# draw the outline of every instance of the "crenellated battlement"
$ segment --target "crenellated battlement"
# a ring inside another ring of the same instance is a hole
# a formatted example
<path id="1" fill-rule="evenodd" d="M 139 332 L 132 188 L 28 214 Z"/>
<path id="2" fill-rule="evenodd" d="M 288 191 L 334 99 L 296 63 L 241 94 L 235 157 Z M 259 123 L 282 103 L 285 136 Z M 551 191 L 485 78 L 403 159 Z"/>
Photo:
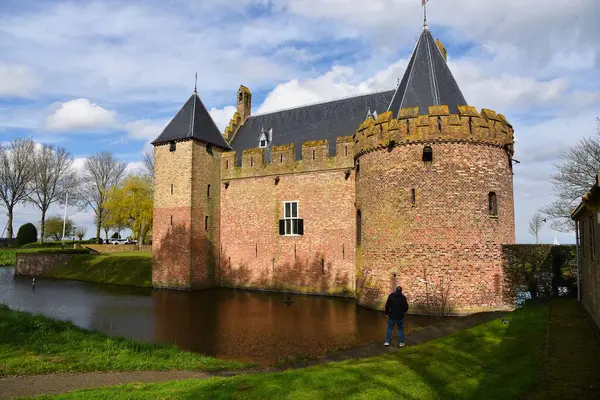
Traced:
<path id="1" fill-rule="evenodd" d="M 221 179 L 223 180 L 274 175 L 280 175 L 293 173 L 341 169 L 352 169 L 354 165 L 354 141 L 353 136 L 345 136 L 336 138 L 336 153 L 334 157 L 329 157 L 329 140 L 317 140 L 302 143 L 302 159 L 296 159 L 296 149 L 293 143 L 274 146 L 270 149 L 270 160 L 267 160 L 267 152 L 265 148 L 255 148 L 244 150 L 241 156 L 241 166 L 237 166 L 236 152 L 223 153 L 221 157 Z"/>
<path id="2" fill-rule="evenodd" d="M 491 145 L 506 148 L 512 155 L 514 140 L 514 134 L 513 127 L 502 114 L 497 114 L 494 110 L 484 109 L 479 113 L 475 107 L 467 106 L 458 106 L 458 114 L 451 114 L 447 105 L 429 106 L 429 114 L 420 116 L 418 107 L 406 108 L 401 109 L 398 118 L 394 120 L 392 112 L 381 113 L 375 121 L 371 119 L 364 121 L 359 127 L 354 136 L 356 156 L 359 156 L 365 152 L 379 148 L 407 144 L 423 142 L 427 143 L 440 142 L 462 142 Z"/>

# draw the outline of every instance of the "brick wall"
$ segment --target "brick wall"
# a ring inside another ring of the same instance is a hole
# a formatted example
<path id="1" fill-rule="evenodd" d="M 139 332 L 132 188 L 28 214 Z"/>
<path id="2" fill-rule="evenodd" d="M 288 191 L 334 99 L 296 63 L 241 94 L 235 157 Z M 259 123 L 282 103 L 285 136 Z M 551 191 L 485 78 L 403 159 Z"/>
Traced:
<path id="1" fill-rule="evenodd" d="M 512 175 L 506 151 L 498 146 L 432 142 L 433 160 L 430 164 L 422 161 L 424 144 L 408 144 L 389 149 L 377 149 L 360 155 L 356 189 L 357 205 L 362 215 L 362 241 L 357 254 L 358 301 L 362 304 L 380 308 L 394 285 L 394 273 L 396 273 L 396 283 L 404 287 L 407 296 L 413 305 L 413 311 L 427 303 L 427 294 L 439 296 L 441 292 L 448 293 L 450 307 L 457 313 L 503 308 L 502 293 L 502 263 L 501 244 L 515 243 Z M 498 202 L 498 216 L 492 218 L 488 213 L 488 192 L 496 192 Z M 412 202 L 412 188 L 415 188 L 416 202 Z"/>
<path id="2" fill-rule="evenodd" d="M 355 285 L 355 237 L 354 174 L 347 175 L 345 168 L 320 171 L 279 175 L 279 182 L 275 184 L 275 176 L 255 177 L 227 180 L 228 187 L 221 186 L 221 200 L 222 244 L 221 255 L 222 285 L 227 286 L 353 296 Z M 279 220 L 284 217 L 283 201 L 299 201 L 299 218 L 304 219 L 304 236 L 279 236 Z"/>
<path id="3" fill-rule="evenodd" d="M 96 251 L 100 253 L 114 253 L 131 252 L 135 252 L 139 250 L 138 245 L 126 244 L 113 245 L 111 244 L 104 244 L 100 245 L 96 244 L 84 244 L 79 247 L 91 249 Z M 141 252 L 149 252 L 152 250 L 152 246 L 148 245 L 141 245 Z"/>
<path id="4" fill-rule="evenodd" d="M 15 274 L 29 276 L 42 276 L 54 268 L 66 265 L 71 258 L 71 255 L 61 254 L 26 253 L 17 253 L 16 262 Z"/>
<path id="5" fill-rule="evenodd" d="M 577 215 L 580 226 L 580 231 L 581 295 L 581 299 L 583 304 L 600 327 L 600 236 L 598 216 L 598 212 L 600 209 L 600 205 L 595 201 L 586 203 L 586 210 Z M 592 223 L 594 226 L 593 232 L 591 228 Z"/>
<path id="6" fill-rule="evenodd" d="M 220 159 L 221 153 L 219 149 L 213 147 L 211 152 L 207 152 L 206 144 L 191 140 L 177 142 L 176 151 L 171 152 L 168 145 L 155 146 L 155 194 L 153 236 L 153 286 L 158 287 L 185 289 L 196 289 L 216 286 L 218 280 L 215 255 L 219 245 L 219 207 Z M 208 215 L 208 230 L 205 229 L 205 219 Z M 210 183 L 211 191 L 209 196 L 207 188 Z"/>

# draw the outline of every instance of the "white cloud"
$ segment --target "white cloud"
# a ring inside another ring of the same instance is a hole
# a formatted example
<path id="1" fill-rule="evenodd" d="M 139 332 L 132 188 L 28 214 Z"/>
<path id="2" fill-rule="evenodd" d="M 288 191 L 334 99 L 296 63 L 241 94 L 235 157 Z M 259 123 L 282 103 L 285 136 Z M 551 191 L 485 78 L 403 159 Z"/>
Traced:
<path id="1" fill-rule="evenodd" d="M 128 163 L 125 170 L 126 174 L 137 175 L 143 174 L 145 170 L 144 163 L 140 161 L 135 161 L 137 162 L 132 162 Z"/>
<path id="2" fill-rule="evenodd" d="M 0 63 L 0 97 L 27 97 L 31 96 L 33 90 L 40 81 L 29 67 L 22 65 L 15 64 L 15 65 Z"/>
<path id="3" fill-rule="evenodd" d="M 95 104 L 91 103 L 88 99 L 81 98 L 62 103 L 58 107 L 46 120 L 46 128 L 50 130 L 61 131 L 73 131 L 90 130 L 95 131 L 116 126 L 116 112 L 107 110 Z"/>
<path id="4" fill-rule="evenodd" d="M 209 112 L 215 123 L 221 132 L 225 132 L 224 131 L 233 115 L 236 111 L 236 107 L 232 106 L 226 106 L 222 108 L 210 108 Z"/>
<path id="5" fill-rule="evenodd" d="M 128 132 L 129 137 L 140 140 L 152 140 L 156 139 L 165 127 L 168 122 L 161 122 L 159 123 L 155 121 L 145 120 L 137 120 L 137 121 L 126 123 L 125 127 Z"/>

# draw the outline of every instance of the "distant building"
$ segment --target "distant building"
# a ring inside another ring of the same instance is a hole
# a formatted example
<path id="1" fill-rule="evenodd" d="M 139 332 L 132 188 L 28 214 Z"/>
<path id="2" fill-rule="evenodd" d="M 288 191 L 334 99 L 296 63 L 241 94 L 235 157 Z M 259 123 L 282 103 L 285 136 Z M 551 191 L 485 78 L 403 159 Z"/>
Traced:
<path id="1" fill-rule="evenodd" d="M 588 193 L 583 196 L 581 203 L 572 214 L 572 218 L 575 220 L 577 233 L 580 258 L 580 298 L 584 306 L 590 313 L 600 327 L 600 264 L 599 259 L 600 255 L 598 251 L 600 247 L 600 235 L 596 234 L 598 225 L 600 222 L 599 216 L 600 208 L 600 173 L 596 177 L 596 182 Z"/>
<path id="2" fill-rule="evenodd" d="M 446 62 L 446 50 L 424 26 L 401 83 L 394 89 L 252 116 L 250 90 L 242 85 L 237 94 L 237 111 L 222 135 L 195 91 L 155 141 L 155 202 L 153 236 L 153 285 L 157 287 L 191 290 L 221 286 L 354 297 L 362 305 L 380 309 L 394 286 L 401 285 L 414 307 L 410 310 L 426 312 L 428 303 L 445 300 L 456 314 L 508 308 L 503 297 L 502 245 L 515 242 L 512 158 L 514 141 L 513 128 L 504 116 L 493 111 L 469 107 Z"/>

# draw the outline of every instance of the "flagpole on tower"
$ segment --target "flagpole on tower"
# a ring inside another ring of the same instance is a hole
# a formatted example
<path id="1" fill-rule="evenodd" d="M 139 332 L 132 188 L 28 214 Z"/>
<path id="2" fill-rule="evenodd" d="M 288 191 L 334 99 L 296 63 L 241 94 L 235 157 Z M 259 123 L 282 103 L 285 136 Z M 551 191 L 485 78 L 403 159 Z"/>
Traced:
<path id="1" fill-rule="evenodd" d="M 429 0 L 422 0 L 422 4 L 424 13 L 424 27 L 427 28 L 427 4 Z"/>

